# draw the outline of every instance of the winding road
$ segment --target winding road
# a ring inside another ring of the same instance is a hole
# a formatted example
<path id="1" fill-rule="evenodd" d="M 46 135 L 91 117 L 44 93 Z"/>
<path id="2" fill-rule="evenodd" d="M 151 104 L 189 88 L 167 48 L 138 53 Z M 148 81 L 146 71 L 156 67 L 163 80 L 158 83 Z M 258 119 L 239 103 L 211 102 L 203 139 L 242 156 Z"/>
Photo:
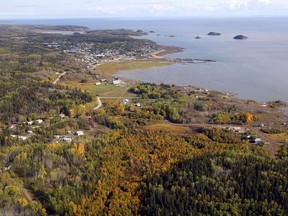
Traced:
<path id="1" fill-rule="evenodd" d="M 258 136 L 260 138 L 265 142 L 270 144 L 269 147 L 270 156 L 274 158 L 276 153 L 276 147 L 277 143 L 263 135 L 259 130 L 250 126 L 245 126 L 241 128 L 243 128 L 248 129 Z M 96 105 L 93 109 L 95 110 L 100 109 L 103 105 L 101 98 L 112 99 L 123 99 L 124 97 L 101 97 L 97 97 L 97 107 Z M 184 124 L 182 125 L 191 126 L 210 126 L 219 127 L 219 126 L 220 125 L 202 124 Z M 56 84 L 67 72 L 65 71 L 58 76 L 56 80 L 53 81 L 53 84 Z M 229 127 L 238 127 L 240 126 L 233 125 L 229 125 Z M 126 97 L 124 98 L 136 98 L 134 97 Z M 222 126 L 224 125 L 220 126 L 221 127 L 224 127 Z"/>
<path id="2" fill-rule="evenodd" d="M 97 101 L 98 105 L 92 109 L 96 110 L 100 108 L 101 106 L 102 108 L 102 102 L 100 97 L 97 97 Z"/>

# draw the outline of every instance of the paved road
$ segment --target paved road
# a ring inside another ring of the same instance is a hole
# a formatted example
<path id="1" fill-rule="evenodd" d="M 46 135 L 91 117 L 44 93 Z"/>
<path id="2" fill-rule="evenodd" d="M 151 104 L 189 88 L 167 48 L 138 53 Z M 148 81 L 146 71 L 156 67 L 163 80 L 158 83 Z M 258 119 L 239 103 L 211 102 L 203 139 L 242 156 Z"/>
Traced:
<path id="1" fill-rule="evenodd" d="M 249 127 L 250 130 L 260 138 L 261 138 L 262 141 L 265 142 L 269 143 L 269 150 L 271 157 L 275 158 L 276 152 L 276 148 L 277 142 L 274 141 L 270 139 L 265 136 L 256 128 Z"/>

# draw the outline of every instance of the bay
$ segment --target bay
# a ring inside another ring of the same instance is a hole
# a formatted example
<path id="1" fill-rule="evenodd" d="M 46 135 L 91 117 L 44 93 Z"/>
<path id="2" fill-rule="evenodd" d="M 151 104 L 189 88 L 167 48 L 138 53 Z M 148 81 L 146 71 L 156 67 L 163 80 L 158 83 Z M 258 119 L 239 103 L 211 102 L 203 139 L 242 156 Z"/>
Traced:
<path id="1" fill-rule="evenodd" d="M 258 100 L 256 101 L 288 100 L 288 17 L 261 17 L 257 18 L 253 18 L 200 18 L 171 20 L 167 19 L 157 20 L 148 19 L 144 20 L 118 19 L 88 19 L 30 20 L 11 20 L 10 23 L 19 24 L 79 25 L 87 26 L 92 29 L 111 29 L 126 28 L 136 30 L 140 29 L 148 32 L 152 31 L 156 32 L 143 37 L 154 41 L 163 45 L 171 45 L 184 48 L 184 51 L 180 53 L 167 55 L 168 58 L 195 58 L 216 60 L 216 63 L 194 64 L 176 64 L 169 66 L 124 72 L 118 75 L 131 79 L 135 79 L 147 82 L 174 84 L 183 86 L 190 85 L 234 93 L 240 98 Z M 248 37 L 248 40 L 234 40 L 233 37 L 239 34 L 242 34 Z M 208 36 L 207 33 L 212 31 L 221 33 L 221 36 Z M 197 36 L 202 38 L 198 40 L 194 39 Z"/>

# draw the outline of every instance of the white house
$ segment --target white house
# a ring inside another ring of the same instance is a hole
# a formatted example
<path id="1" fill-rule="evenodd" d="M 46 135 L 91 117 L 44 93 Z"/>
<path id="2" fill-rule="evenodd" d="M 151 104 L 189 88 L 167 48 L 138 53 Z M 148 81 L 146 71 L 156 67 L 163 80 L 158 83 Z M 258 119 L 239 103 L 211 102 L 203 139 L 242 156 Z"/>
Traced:
<path id="1" fill-rule="evenodd" d="M 141 107 L 141 104 L 140 103 L 136 103 L 135 106 L 137 107 Z"/>
<path id="2" fill-rule="evenodd" d="M 35 122 L 32 121 L 29 121 L 25 124 L 30 125 L 31 125 Z"/>
<path id="3" fill-rule="evenodd" d="M 60 139 L 60 135 L 55 135 L 54 138 L 55 139 L 59 140 Z"/>
<path id="4" fill-rule="evenodd" d="M 98 86 L 102 84 L 101 82 L 96 82 L 95 85 Z"/>
<path id="5" fill-rule="evenodd" d="M 77 131 L 76 130 L 75 135 L 79 136 L 83 136 L 84 134 L 84 132 L 82 131 Z"/>
<path id="6" fill-rule="evenodd" d="M 25 136 L 18 136 L 18 140 L 19 139 L 24 141 L 27 140 L 27 137 Z"/>
<path id="7" fill-rule="evenodd" d="M 123 81 L 120 80 L 113 80 L 113 84 L 116 85 L 122 84 L 120 83 Z"/>
<path id="8" fill-rule="evenodd" d="M 10 170 L 11 169 L 11 165 L 7 165 L 4 167 L 4 171 Z"/>
<path id="9" fill-rule="evenodd" d="M 23 140 L 24 141 L 28 139 L 28 137 L 19 135 L 11 135 L 12 138 L 18 138 L 19 140 Z"/>
<path id="10" fill-rule="evenodd" d="M 122 102 L 123 105 L 126 105 L 129 101 L 129 99 L 124 99 Z"/>
<path id="11" fill-rule="evenodd" d="M 36 122 L 38 124 L 40 124 L 44 122 L 42 119 L 37 119 Z"/>

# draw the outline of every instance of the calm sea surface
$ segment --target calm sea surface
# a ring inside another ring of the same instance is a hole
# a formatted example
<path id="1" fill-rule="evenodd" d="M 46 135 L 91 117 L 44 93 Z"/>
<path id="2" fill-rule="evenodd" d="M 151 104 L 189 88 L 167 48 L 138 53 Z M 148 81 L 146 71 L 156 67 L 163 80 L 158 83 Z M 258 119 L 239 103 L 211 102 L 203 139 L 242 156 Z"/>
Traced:
<path id="1" fill-rule="evenodd" d="M 199 58 L 216 60 L 216 63 L 194 64 L 175 64 L 171 66 L 163 67 L 157 67 L 146 70 L 136 70 L 132 72 L 121 73 L 121 76 L 138 80 L 157 83 L 165 83 L 181 85 L 190 85 L 234 93 L 241 98 L 252 99 L 260 101 L 279 100 L 277 99 L 288 101 L 288 17 L 286 18 L 241 18 L 219 19 L 202 19 L 198 18 L 186 20 L 144 20 L 88 19 L 50 20 L 13 20 L 9 23 L 26 24 L 42 24 L 57 25 L 62 24 L 79 25 L 83 25 L 93 29 L 108 29 L 127 28 L 136 30 L 140 29 L 146 31 L 156 31 L 143 38 L 150 39 L 160 44 L 178 46 L 184 48 L 183 52 L 166 56 L 173 58 Z M 242 34 L 250 38 L 247 40 L 233 40 L 233 36 Z M 219 32 L 223 35 L 211 37 L 206 34 L 211 31 Z M 201 36 L 200 40 L 193 39 L 197 36 Z M 173 34 L 176 37 L 168 37 Z"/>

